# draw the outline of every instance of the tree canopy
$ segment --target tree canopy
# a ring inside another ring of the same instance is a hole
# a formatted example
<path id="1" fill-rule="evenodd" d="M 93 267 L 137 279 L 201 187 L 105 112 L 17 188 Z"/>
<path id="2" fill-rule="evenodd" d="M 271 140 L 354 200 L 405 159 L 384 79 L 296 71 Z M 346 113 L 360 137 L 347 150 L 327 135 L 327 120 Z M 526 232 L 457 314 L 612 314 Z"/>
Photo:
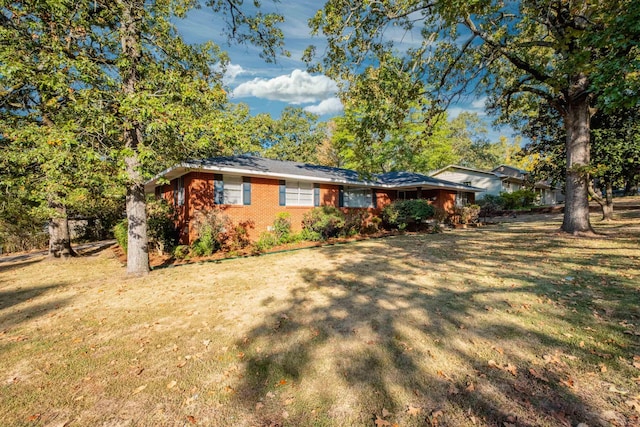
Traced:
<path id="1" fill-rule="evenodd" d="M 487 93 L 490 108 L 506 116 L 517 110 L 523 111 L 538 102 L 547 102 L 561 114 L 566 131 L 567 174 L 566 185 L 567 196 L 563 230 L 572 233 L 592 232 L 588 212 L 586 167 L 589 163 L 589 126 L 592 106 L 610 109 L 623 105 L 636 105 L 640 76 L 638 72 L 638 51 L 640 4 L 630 0 L 600 2 L 544 0 L 499 2 L 483 0 L 473 2 L 405 0 L 366 1 L 328 0 L 311 21 L 312 28 L 328 37 L 327 53 L 317 68 L 351 85 L 369 64 L 378 65 L 388 63 L 391 55 L 398 64 L 395 68 L 414 81 L 421 81 L 425 90 L 417 96 L 428 96 L 434 109 L 443 109 L 456 97 L 473 91 Z M 422 41 L 413 45 L 403 41 L 417 36 Z M 315 50 L 312 46 L 307 52 L 307 59 L 312 60 Z M 394 98 L 392 102 L 407 103 L 406 99 Z M 397 97 L 406 98 L 408 92 L 399 92 Z"/>

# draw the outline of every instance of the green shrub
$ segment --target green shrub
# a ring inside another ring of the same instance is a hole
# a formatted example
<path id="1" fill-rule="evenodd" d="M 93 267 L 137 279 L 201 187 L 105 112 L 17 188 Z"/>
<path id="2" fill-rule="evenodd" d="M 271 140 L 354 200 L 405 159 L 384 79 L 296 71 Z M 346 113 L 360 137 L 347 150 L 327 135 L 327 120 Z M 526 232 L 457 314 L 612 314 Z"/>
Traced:
<path id="1" fill-rule="evenodd" d="M 293 236 L 292 232 L 291 215 L 287 212 L 281 212 L 276 215 L 276 218 L 272 226 L 273 233 L 277 239 L 279 243 L 287 243 L 291 241 Z"/>
<path id="2" fill-rule="evenodd" d="M 188 257 L 190 251 L 190 247 L 187 245 L 177 245 L 173 250 L 173 255 L 175 258 L 182 259 L 187 258 L 187 255 Z"/>
<path id="3" fill-rule="evenodd" d="M 350 210 L 345 216 L 345 224 L 341 235 L 348 236 L 352 236 L 360 234 L 364 231 L 366 221 L 370 214 L 365 210 L 359 210 Z"/>
<path id="4" fill-rule="evenodd" d="M 497 212 L 504 209 L 504 200 L 498 195 L 493 195 L 487 194 L 482 199 L 478 201 L 478 204 L 481 208 L 480 215 L 484 217 L 490 216 L 494 216 Z"/>
<path id="5" fill-rule="evenodd" d="M 450 217 L 450 222 L 454 224 L 458 223 L 463 224 L 469 224 L 478 222 L 479 214 L 481 209 L 479 205 L 467 205 L 462 207 L 454 207 L 453 213 Z"/>
<path id="6" fill-rule="evenodd" d="M 198 237 L 191 246 L 192 254 L 198 256 L 209 256 L 222 248 L 226 237 L 223 233 L 227 230 L 232 228 L 231 222 L 227 216 L 217 209 L 198 213 L 195 219 L 195 229 Z"/>
<path id="7" fill-rule="evenodd" d="M 229 230 L 223 232 L 221 237 L 222 245 L 221 249 L 225 251 L 238 251 L 250 245 L 251 243 L 248 232 L 248 228 L 253 228 L 254 224 L 253 221 L 244 221 L 232 226 Z"/>
<path id="8" fill-rule="evenodd" d="M 503 201 L 502 203 L 503 209 L 509 210 L 529 207 L 533 205 L 536 198 L 536 194 L 531 190 L 522 189 L 509 193 L 500 193 L 500 197 Z"/>
<path id="9" fill-rule="evenodd" d="M 178 239 L 178 232 L 175 226 L 174 219 L 175 215 L 173 207 L 164 199 L 154 200 L 147 200 L 147 231 L 150 247 L 154 248 L 160 253 L 170 253 L 174 246 L 176 246 Z"/>
<path id="10" fill-rule="evenodd" d="M 436 212 L 434 207 L 425 200 L 420 199 L 414 200 L 398 200 L 393 202 L 385 207 L 382 212 L 382 217 L 386 225 L 391 228 L 402 230 L 406 228 L 409 223 L 418 223 L 429 218 L 433 218 Z"/>
<path id="11" fill-rule="evenodd" d="M 321 240 L 325 240 L 329 238 L 341 236 L 345 226 L 345 215 L 338 208 L 331 206 L 323 206 L 315 208 L 304 214 L 303 221 L 303 229 L 307 229 L 309 232 L 317 234 Z"/>
<path id="12" fill-rule="evenodd" d="M 307 228 L 303 228 L 303 229 L 297 236 L 299 240 L 306 241 L 318 241 L 322 240 L 322 236 L 319 232 L 313 231 Z"/>
<path id="13" fill-rule="evenodd" d="M 278 245 L 279 243 L 278 237 L 274 234 L 270 232 L 263 232 L 258 239 L 253 245 L 255 252 L 263 252 L 274 247 Z"/>
<path id="14" fill-rule="evenodd" d="M 128 234 L 128 223 L 127 219 L 123 219 L 114 226 L 113 230 L 114 236 L 118 244 L 123 250 L 127 254 Z"/>

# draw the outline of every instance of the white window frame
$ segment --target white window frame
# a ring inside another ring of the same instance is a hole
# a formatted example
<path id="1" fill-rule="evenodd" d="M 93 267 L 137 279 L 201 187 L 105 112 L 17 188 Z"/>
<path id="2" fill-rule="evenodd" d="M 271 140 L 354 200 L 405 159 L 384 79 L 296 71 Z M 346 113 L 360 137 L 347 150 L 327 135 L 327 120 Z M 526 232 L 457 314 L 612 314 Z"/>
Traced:
<path id="1" fill-rule="evenodd" d="M 348 187 L 344 189 L 343 203 L 344 201 L 344 207 L 353 208 L 373 208 L 372 197 L 372 190 L 369 188 L 362 188 Z"/>
<path id="2" fill-rule="evenodd" d="M 460 208 L 468 205 L 469 203 L 469 194 L 466 192 L 457 191 L 459 192 L 456 192 L 455 202 L 455 206 Z"/>
<path id="3" fill-rule="evenodd" d="M 314 184 L 311 182 L 286 180 L 285 185 L 285 206 L 301 206 L 310 207 L 314 206 Z"/>
<path id="4" fill-rule="evenodd" d="M 243 180 L 242 176 L 228 175 L 223 175 L 223 203 L 229 205 L 243 205 L 244 200 L 243 199 Z"/>
<path id="5" fill-rule="evenodd" d="M 174 203 L 178 206 L 183 206 L 185 203 L 185 198 L 184 177 L 182 176 L 177 178 L 176 179 L 176 184 L 174 190 L 175 193 L 174 198 Z"/>

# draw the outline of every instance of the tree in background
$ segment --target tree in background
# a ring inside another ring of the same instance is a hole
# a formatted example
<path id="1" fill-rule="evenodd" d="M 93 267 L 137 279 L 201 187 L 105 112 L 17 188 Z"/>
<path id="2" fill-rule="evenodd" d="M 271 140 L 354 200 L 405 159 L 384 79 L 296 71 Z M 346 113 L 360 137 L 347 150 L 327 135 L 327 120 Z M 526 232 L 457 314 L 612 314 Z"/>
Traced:
<path id="1" fill-rule="evenodd" d="M 527 166 L 521 161 L 516 159 L 517 154 L 520 150 L 519 139 L 512 142 L 502 135 L 497 142 L 491 142 L 488 137 L 488 133 L 485 122 L 476 113 L 462 112 L 454 119 L 449 122 L 447 136 L 451 144 L 455 158 L 453 162 L 462 166 L 484 170 L 491 170 L 501 164 L 508 164 L 512 166 Z"/>
<path id="2" fill-rule="evenodd" d="M 262 147 L 261 154 L 265 157 L 279 160 L 294 161 L 306 163 L 318 163 L 317 149 L 326 136 L 325 123 L 318 123 L 318 116 L 305 111 L 298 107 L 286 107 L 282 112 L 279 119 L 273 119 L 268 115 L 261 115 L 254 118 L 256 134 Z"/>
<path id="3" fill-rule="evenodd" d="M 608 110 L 636 105 L 640 86 L 636 40 L 640 39 L 640 3 L 630 0 L 579 3 L 550 0 L 495 2 L 488 0 L 469 2 L 407 0 L 403 1 L 385 0 L 373 3 L 363 1 L 329 0 L 311 21 L 312 29 L 327 36 L 328 48 L 323 61 L 326 73 L 338 80 L 352 84 L 363 70 L 362 64 L 386 62 L 391 54 L 400 59 L 403 71 L 422 80 L 435 108 L 445 108 L 453 98 L 470 90 L 485 91 L 489 96 L 489 105 L 507 117 L 514 109 L 529 109 L 539 102 L 549 102 L 562 117 L 566 133 L 566 201 L 562 231 L 576 234 L 593 232 L 589 220 L 588 198 L 589 132 L 592 107 L 597 106 Z M 420 46 L 410 46 L 402 53 L 390 38 L 386 38 L 386 29 L 419 35 L 424 40 Z M 307 60 L 314 56 L 314 48 L 307 50 Z"/>
<path id="4" fill-rule="evenodd" d="M 589 190 L 591 197 L 600 204 L 604 220 L 612 219 L 614 206 L 613 197 L 613 187 L 627 187 L 639 179 L 640 166 L 639 109 L 635 108 L 608 112 L 600 111 L 595 114 L 592 120 L 591 133 L 592 142 Z M 543 104 L 522 129 L 524 134 L 533 141 L 524 148 L 524 153 L 536 157 L 534 175 L 550 177 L 554 181 L 562 181 L 566 167 L 564 149 L 565 131 L 561 124 L 561 120 L 556 111 Z"/>
<path id="5" fill-rule="evenodd" d="M 57 258 L 75 255 L 71 247 L 68 223 L 68 212 L 88 211 L 91 202 L 104 197 L 102 190 L 113 186 L 112 172 L 102 159 L 103 141 L 96 141 L 84 125 L 85 119 L 101 115 L 94 102 L 95 88 L 106 84 L 99 65 L 94 62 L 95 50 L 89 39 L 88 29 L 102 21 L 101 11 L 84 2 L 8 2 L 2 1 L 0 16 L 0 88 L 0 145 L 3 151 L 0 181 L 11 201 L 5 205 L 13 208 L 2 209 L 3 220 L 9 228 L 20 234 L 11 224 L 22 224 L 20 228 L 27 229 L 25 218 L 30 218 L 37 228 L 46 221 L 49 232 L 49 256 Z M 93 204 L 97 212 L 105 207 Z M 15 200 L 20 201 L 20 208 L 15 204 Z"/>

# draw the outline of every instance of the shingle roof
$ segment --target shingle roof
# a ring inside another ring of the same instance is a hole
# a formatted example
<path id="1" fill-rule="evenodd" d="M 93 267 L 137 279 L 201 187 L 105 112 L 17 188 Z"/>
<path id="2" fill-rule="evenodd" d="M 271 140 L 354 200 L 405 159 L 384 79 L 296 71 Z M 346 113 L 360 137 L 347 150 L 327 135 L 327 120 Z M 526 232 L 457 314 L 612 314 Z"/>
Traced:
<path id="1" fill-rule="evenodd" d="M 392 172 L 376 175 L 379 182 L 391 186 L 396 186 L 400 187 L 426 185 L 442 187 L 440 186 L 447 186 L 452 188 L 467 189 L 467 190 L 474 189 L 480 191 L 485 191 L 481 189 L 454 182 L 444 180 L 417 173 L 409 172 L 399 171 L 397 172 Z"/>
<path id="2" fill-rule="evenodd" d="M 471 191 L 484 191 L 480 189 L 411 172 L 393 172 L 372 176 L 367 178 L 355 171 L 347 169 L 296 162 L 275 160 L 252 156 L 241 155 L 243 156 L 228 156 L 197 160 L 190 160 L 163 171 L 144 185 L 147 192 L 152 191 L 158 180 L 163 177 L 170 180 L 195 170 L 210 171 L 221 173 L 241 174 L 251 176 L 267 176 L 276 178 L 305 180 L 371 187 L 400 187 L 423 186 Z"/>
<path id="3" fill-rule="evenodd" d="M 223 167 L 241 169 L 249 171 L 283 175 L 317 178 L 335 181 L 341 181 L 357 183 L 368 182 L 374 181 L 364 179 L 358 172 L 352 170 L 290 161 L 283 161 L 264 158 L 253 156 L 242 156 L 235 156 L 217 157 L 201 160 L 186 162 L 206 167 Z"/>

